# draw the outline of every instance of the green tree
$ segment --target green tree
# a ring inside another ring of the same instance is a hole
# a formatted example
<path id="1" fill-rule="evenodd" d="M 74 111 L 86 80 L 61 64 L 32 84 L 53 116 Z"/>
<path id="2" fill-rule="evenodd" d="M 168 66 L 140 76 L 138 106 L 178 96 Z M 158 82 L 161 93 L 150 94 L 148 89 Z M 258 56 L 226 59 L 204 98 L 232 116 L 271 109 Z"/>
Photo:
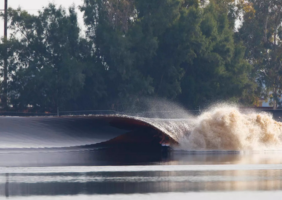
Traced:
<path id="1" fill-rule="evenodd" d="M 17 40 L 11 39 L 6 39 L 5 41 L 4 37 L 0 42 L 0 66 L 4 66 L 4 59 L 6 55 L 7 61 L 7 66 L 9 66 L 11 67 L 12 65 L 16 60 L 15 54 L 17 54 L 19 49 L 20 45 Z M 3 77 L 4 71 L 4 67 L 1 67 L 1 77 Z M 1 83 L 1 95 L 5 95 L 2 93 L 4 92 L 4 88 L 2 88 L 3 83 Z M 10 76 L 8 76 L 8 81 L 11 81 Z M 8 109 L 6 108 L 5 108 L 3 109 Z M 7 75 L 9 75 L 8 73 Z"/>
<path id="2" fill-rule="evenodd" d="M 11 19 L 10 28 L 13 34 L 12 37 L 20 44 L 18 49 L 14 56 L 15 58 L 10 66 L 11 72 L 10 71 L 11 80 L 9 86 L 9 94 L 11 99 L 11 103 L 16 107 L 20 108 L 24 108 L 29 105 L 42 110 L 53 111 L 60 107 L 64 109 L 64 106 L 68 100 L 76 98 L 84 85 L 85 75 L 83 74 L 84 66 L 82 53 L 85 41 L 79 37 L 79 28 L 77 24 L 77 15 L 73 7 L 67 11 L 60 7 L 58 8 L 52 4 L 51 4 L 38 13 L 38 16 L 32 15 L 20 9 L 16 10 L 9 9 L 9 15 Z"/>
<path id="3" fill-rule="evenodd" d="M 119 1 L 112 0 L 107 2 L 99 0 L 86 0 L 81 8 L 84 13 L 85 22 L 88 28 L 87 34 L 89 39 L 95 44 L 96 55 L 104 65 L 107 72 L 107 82 L 108 94 L 111 94 L 113 104 L 123 105 L 134 104 L 139 101 L 140 97 L 149 96 L 159 96 L 171 99 L 175 99 L 181 92 L 180 81 L 184 73 L 180 65 L 181 61 L 187 59 L 184 54 L 192 55 L 193 51 L 186 44 L 181 47 L 184 40 L 189 40 L 190 35 L 195 38 L 197 33 L 193 31 L 186 33 L 181 33 L 185 25 L 178 22 L 185 8 L 190 8 L 198 7 L 198 1 L 168 0 L 138 1 L 140 0 L 132 1 L 129 0 Z M 194 24 L 193 19 L 191 19 L 193 29 Z"/>
<path id="4" fill-rule="evenodd" d="M 150 56 L 154 52 L 150 48 L 144 49 L 137 44 L 141 44 L 143 37 L 148 37 L 143 34 L 141 29 L 134 24 L 136 24 L 135 11 L 131 5 L 131 1 L 109 1 L 109 3 L 99 0 L 86 0 L 81 8 L 84 13 L 85 24 L 88 26 L 87 34 L 88 38 L 92 41 L 95 46 L 95 53 L 96 57 L 104 67 L 106 74 L 106 82 L 108 94 L 108 106 L 114 109 L 123 109 L 130 105 L 138 103 L 140 97 L 152 94 L 155 89 L 151 86 L 152 78 L 141 73 L 138 67 L 144 62 L 144 57 Z M 143 55 L 136 51 L 144 51 Z M 149 41 L 149 45 L 156 41 Z M 121 10 L 126 10 L 126 12 L 121 12 Z"/>
<path id="5" fill-rule="evenodd" d="M 85 22 L 88 28 L 87 35 L 89 39 L 95 46 L 95 53 L 105 67 L 108 92 L 114 105 L 119 104 L 125 105 L 137 103 L 141 96 L 155 96 L 173 100 L 177 99 L 188 107 L 192 107 L 221 99 L 234 99 L 239 101 L 241 95 L 247 91 L 253 90 L 253 85 L 249 78 L 251 67 L 244 59 L 244 48 L 241 42 L 234 43 L 234 33 L 235 13 L 231 17 L 228 8 L 236 6 L 234 1 L 226 0 L 226 4 L 221 4 L 217 1 L 213 1 L 208 5 L 203 6 L 206 1 L 188 0 L 155 0 L 149 1 L 133 0 L 112 0 L 108 1 L 96 0 L 85 0 L 81 9 L 84 13 Z"/>
<path id="6" fill-rule="evenodd" d="M 59 107 L 63 109 L 84 109 L 107 108 L 117 109 L 136 108 L 142 104 L 140 100 L 144 97 L 159 97 L 172 100 L 177 100 L 187 107 L 194 107 L 210 103 L 219 100 L 231 99 L 237 101 L 253 100 L 248 98 L 255 88 L 250 76 L 251 66 L 244 58 L 245 50 L 241 40 L 245 41 L 243 35 L 237 34 L 234 42 L 235 22 L 243 12 L 251 16 L 252 5 L 241 2 L 237 4 L 232 0 L 219 1 L 215 0 L 208 1 L 202 0 L 153 0 L 149 1 L 139 0 L 85 0 L 80 8 L 84 15 L 84 21 L 87 28 L 86 38 L 80 38 L 75 9 L 71 7 L 68 11 L 51 4 L 35 16 L 19 9 L 8 11 L 11 19 L 10 28 L 13 33 L 10 42 L 5 45 L 10 45 L 9 63 L 10 69 L 9 96 L 13 105 L 18 108 L 25 108 L 30 105 L 37 109 L 54 111 Z M 4 44 L 0 43 L 0 50 L 4 49 Z M 246 55 L 250 55 L 248 47 L 248 43 Z"/>
<path id="7" fill-rule="evenodd" d="M 183 63 L 185 71 L 185 75 L 182 81 L 182 89 L 183 91 L 179 100 L 189 107 L 194 107 L 209 104 L 219 100 L 243 101 L 244 94 L 252 95 L 249 92 L 254 90 L 254 85 L 249 76 L 252 67 L 244 60 L 244 55 L 245 49 L 242 43 L 234 43 L 234 29 L 229 23 L 227 11 L 225 12 L 220 11 L 215 3 L 211 3 L 203 9 L 199 26 L 200 30 L 198 35 L 201 39 L 201 49 L 195 53 L 195 58 L 189 63 Z"/>
<path id="8" fill-rule="evenodd" d="M 261 94 L 266 99 L 270 98 L 273 104 L 274 108 L 281 104 L 280 97 L 282 94 L 282 56 L 282 41 L 281 43 L 282 35 L 282 2 L 278 0 L 249 0 L 245 6 L 244 13 L 243 24 L 237 35 L 243 41 L 247 49 L 246 54 L 246 58 L 255 68 L 254 75 L 260 87 Z"/>

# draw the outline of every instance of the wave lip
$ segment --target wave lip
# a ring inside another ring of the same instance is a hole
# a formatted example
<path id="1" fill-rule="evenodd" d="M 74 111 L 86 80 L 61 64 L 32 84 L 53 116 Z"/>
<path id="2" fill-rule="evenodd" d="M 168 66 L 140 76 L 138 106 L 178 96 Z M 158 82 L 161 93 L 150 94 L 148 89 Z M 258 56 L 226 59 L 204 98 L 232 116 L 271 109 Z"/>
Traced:
<path id="1" fill-rule="evenodd" d="M 122 115 L 108 116 L 107 117 L 112 119 L 112 121 L 121 122 L 122 120 L 129 125 L 135 125 L 136 127 L 145 126 L 155 130 L 168 138 L 163 144 L 169 143 L 173 146 L 177 146 L 178 149 L 194 151 L 234 151 L 238 152 L 243 151 L 282 150 L 282 123 L 275 121 L 270 113 L 257 113 L 253 111 L 243 112 L 236 106 L 223 104 L 212 107 L 197 117 L 193 116 L 189 116 L 188 118 L 174 119 L 147 118 Z"/>

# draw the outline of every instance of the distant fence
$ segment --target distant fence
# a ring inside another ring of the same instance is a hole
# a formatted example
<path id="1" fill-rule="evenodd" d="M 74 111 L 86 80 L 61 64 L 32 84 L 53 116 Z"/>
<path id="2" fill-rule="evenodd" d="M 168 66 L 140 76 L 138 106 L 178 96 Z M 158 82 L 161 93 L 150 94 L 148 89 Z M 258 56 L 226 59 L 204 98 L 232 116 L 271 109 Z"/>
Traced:
<path id="1" fill-rule="evenodd" d="M 46 113 L 34 112 L 36 113 L 28 112 L 20 112 L 8 111 L 4 111 L 0 112 L 0 116 L 71 116 L 94 115 L 113 115 L 117 114 L 124 115 L 131 115 L 143 117 L 154 117 L 159 116 L 159 117 L 179 115 L 180 114 L 173 111 L 162 111 L 134 112 L 121 112 L 113 110 L 84 110 L 82 111 L 61 111 L 58 113 Z M 190 110 L 189 113 L 194 114 L 199 114 L 199 110 Z"/>
<path id="2" fill-rule="evenodd" d="M 53 113 L 33 112 L 35 113 L 30 112 L 26 112 L 6 111 L 0 111 L 0 116 L 71 116 L 96 115 L 113 115 L 117 114 L 124 115 L 131 115 L 143 117 L 172 117 L 183 116 L 188 113 L 195 115 L 199 114 L 201 110 L 186 110 L 181 113 L 174 111 L 155 111 L 135 112 L 123 112 L 112 110 L 82 110 L 80 111 L 60 111 L 57 113 Z"/>
<path id="3" fill-rule="evenodd" d="M 126 115 L 132 115 L 142 117 L 147 117 L 152 118 L 150 117 L 171 118 L 175 118 L 184 117 L 188 115 L 186 114 L 199 115 L 201 112 L 200 108 L 199 110 L 184 110 L 183 112 L 171 111 L 155 111 L 133 112 L 121 112 L 113 110 L 92 110 L 70 111 L 61 111 L 58 113 L 43 113 L 37 112 L 33 113 L 29 112 L 4 111 L 0 112 L 0 116 L 73 116 L 94 115 L 113 115 L 117 114 Z M 275 119 L 281 119 L 282 122 L 282 110 L 261 109 L 260 107 L 259 109 L 253 108 L 242 108 L 240 109 L 244 111 L 247 110 L 254 110 L 260 112 L 264 112 L 271 113 Z"/>
<path id="4" fill-rule="evenodd" d="M 118 114 L 118 112 L 114 110 L 84 110 L 80 111 L 61 111 L 60 110 L 59 115 L 63 116 L 68 115 L 103 115 Z"/>
<path id="5" fill-rule="evenodd" d="M 62 116 L 77 115 L 75 116 L 84 115 L 101 115 L 118 114 L 116 111 L 112 110 L 85 110 L 81 111 L 61 111 L 58 113 L 46 113 L 34 112 L 36 113 L 28 112 L 22 112 L 4 111 L 0 112 L 0 116 L 59 116 L 57 115 Z"/>

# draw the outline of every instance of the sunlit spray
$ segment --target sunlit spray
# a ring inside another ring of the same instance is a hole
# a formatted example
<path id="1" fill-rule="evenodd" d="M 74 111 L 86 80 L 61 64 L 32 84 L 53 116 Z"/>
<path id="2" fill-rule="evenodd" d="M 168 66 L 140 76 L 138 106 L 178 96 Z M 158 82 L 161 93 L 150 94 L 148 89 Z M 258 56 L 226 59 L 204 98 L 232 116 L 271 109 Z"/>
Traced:
<path id="1" fill-rule="evenodd" d="M 282 150 L 282 123 L 274 120 L 271 114 L 263 112 L 247 111 L 242 112 L 238 106 L 226 104 L 218 104 L 208 109 L 198 116 L 189 115 L 188 112 L 181 111 L 182 118 L 169 119 L 167 116 L 163 119 L 157 117 L 153 118 L 135 117 L 136 119 L 148 123 L 173 139 L 180 145 L 176 148 L 186 150 L 233 150 L 237 151 L 260 150 Z M 175 105 L 174 110 L 175 113 L 180 112 Z M 183 113 L 187 113 L 187 115 L 183 117 Z M 167 111 L 165 115 L 169 114 Z"/>
<path id="2" fill-rule="evenodd" d="M 263 113 L 249 112 L 245 113 L 241 112 L 239 108 L 235 106 L 225 105 L 218 105 L 206 111 L 199 116 L 197 118 L 192 125 L 191 129 L 186 132 L 181 140 L 179 140 L 180 147 L 184 149 L 207 150 L 282 150 L 282 123 L 275 121 L 269 113 Z"/>

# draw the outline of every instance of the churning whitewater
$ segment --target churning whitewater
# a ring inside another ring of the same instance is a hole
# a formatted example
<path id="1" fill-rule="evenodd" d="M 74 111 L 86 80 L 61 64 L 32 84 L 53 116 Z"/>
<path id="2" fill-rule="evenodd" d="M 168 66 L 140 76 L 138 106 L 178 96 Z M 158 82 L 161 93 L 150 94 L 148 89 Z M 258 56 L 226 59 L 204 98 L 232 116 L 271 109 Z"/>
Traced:
<path id="1" fill-rule="evenodd" d="M 133 118 L 147 123 L 164 133 L 174 140 L 179 144 L 178 149 L 189 150 L 227 150 L 242 151 L 265 150 L 282 150 L 282 123 L 274 120 L 271 114 L 265 113 L 263 112 L 259 113 L 252 111 L 246 111 L 242 112 L 237 106 L 223 105 L 219 105 L 207 110 L 197 117 L 189 115 L 185 118 L 179 119 L 167 119 L 135 117 Z"/>
<path id="2" fill-rule="evenodd" d="M 191 131 L 186 133 L 180 142 L 182 148 L 201 150 L 282 150 L 282 123 L 275 121 L 269 113 L 260 113 L 252 112 L 242 113 L 237 106 L 217 106 L 205 112 L 197 118 L 195 124 L 191 127 Z"/>

